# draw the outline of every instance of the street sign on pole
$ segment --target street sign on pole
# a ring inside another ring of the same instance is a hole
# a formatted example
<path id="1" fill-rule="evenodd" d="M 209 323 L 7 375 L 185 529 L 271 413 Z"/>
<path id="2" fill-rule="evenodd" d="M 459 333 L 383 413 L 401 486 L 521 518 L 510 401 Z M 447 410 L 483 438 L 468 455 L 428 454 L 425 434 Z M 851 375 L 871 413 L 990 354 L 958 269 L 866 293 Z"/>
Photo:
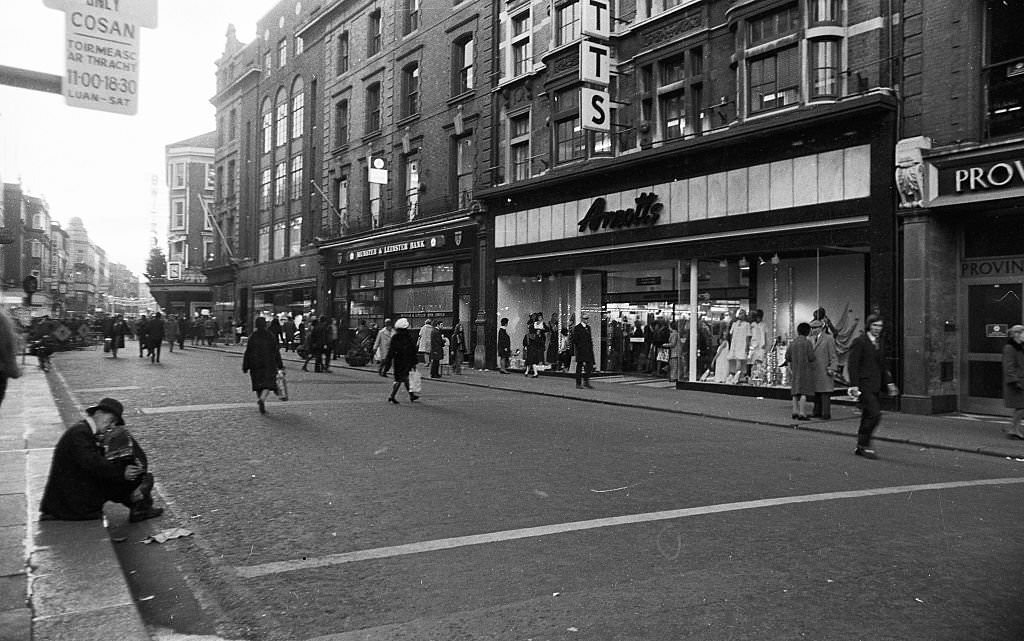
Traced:
<path id="1" fill-rule="evenodd" d="M 64 11 L 66 15 L 66 71 L 62 84 L 67 105 L 130 115 L 138 112 L 139 45 L 142 27 L 156 27 L 157 21 L 157 0 L 44 0 L 45 6 Z"/>

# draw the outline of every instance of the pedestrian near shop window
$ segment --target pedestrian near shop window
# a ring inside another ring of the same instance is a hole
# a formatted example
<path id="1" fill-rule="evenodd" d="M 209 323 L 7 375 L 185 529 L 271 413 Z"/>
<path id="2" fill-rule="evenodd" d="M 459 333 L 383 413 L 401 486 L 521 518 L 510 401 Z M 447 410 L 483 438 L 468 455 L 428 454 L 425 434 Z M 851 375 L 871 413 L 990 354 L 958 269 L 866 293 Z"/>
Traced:
<path id="1" fill-rule="evenodd" d="M 182 314 L 178 321 L 178 345 L 180 350 L 184 350 L 184 343 L 189 331 L 189 320 L 186 314 Z"/>
<path id="2" fill-rule="evenodd" d="M 498 351 L 498 359 L 499 371 L 503 374 L 508 374 L 511 356 L 511 339 L 507 329 L 509 318 L 501 318 L 498 333 L 498 339 L 497 343 Z"/>
<path id="3" fill-rule="evenodd" d="M 147 353 L 151 363 L 160 363 L 161 348 L 165 335 L 165 328 L 163 318 L 161 313 L 157 312 L 150 321 L 147 326 L 147 336 L 148 348 Z"/>
<path id="4" fill-rule="evenodd" d="M 0 305 L 0 405 L 4 398 L 9 379 L 21 377 L 21 370 L 17 362 L 17 348 L 18 340 L 14 328 L 14 324 L 4 308 Z"/>
<path id="5" fill-rule="evenodd" d="M 141 359 L 144 355 L 144 352 L 148 344 L 148 324 L 149 320 L 144 313 L 135 321 L 135 335 L 138 342 L 139 350 L 139 356 Z"/>
<path id="6" fill-rule="evenodd" d="M 784 361 L 790 370 L 791 379 L 791 395 L 793 408 L 792 419 L 808 421 L 807 396 L 814 396 L 815 390 L 814 347 L 807 338 L 811 329 L 809 323 L 800 323 L 797 327 L 797 336 L 792 340 L 787 349 Z"/>
<path id="7" fill-rule="evenodd" d="M 118 315 L 105 319 L 103 327 L 104 341 L 109 341 L 112 358 L 117 358 L 118 350 L 124 348 L 125 342 L 125 336 L 131 334 L 131 330 L 127 323 L 119 313 Z"/>
<path id="8" fill-rule="evenodd" d="M 416 401 L 420 396 L 410 390 L 409 376 L 416 369 L 418 358 L 418 347 L 409 330 L 409 321 L 405 318 L 399 318 L 394 324 L 394 334 L 391 339 L 384 363 L 384 371 L 390 369 L 393 373 L 394 381 L 391 392 L 387 400 L 393 404 L 399 404 L 396 395 L 401 386 L 404 385 L 408 393 L 411 402 Z"/>
<path id="9" fill-rule="evenodd" d="M 542 361 L 544 349 L 544 339 L 542 330 L 538 328 L 535 322 L 530 322 L 526 333 L 522 342 L 525 354 L 525 367 L 524 376 L 535 378 L 539 376 L 536 366 Z"/>
<path id="10" fill-rule="evenodd" d="M 124 425 L 122 404 L 114 398 L 103 398 L 97 404 L 86 409 L 86 417 L 65 430 L 54 449 L 51 464 L 40 507 L 40 520 L 90 520 L 103 518 L 102 507 L 108 501 L 120 503 L 130 508 L 129 520 L 135 522 L 160 516 L 164 509 L 153 507 L 152 497 L 153 477 L 148 471 L 148 460 L 142 448 L 128 434 L 122 447 L 112 450 L 106 434 L 110 429 Z"/>
<path id="11" fill-rule="evenodd" d="M 284 348 L 286 352 L 295 350 L 295 336 L 297 329 L 293 319 L 289 316 L 285 320 L 282 326 L 282 330 L 284 337 Z"/>
<path id="12" fill-rule="evenodd" d="M 431 335 L 430 350 L 430 378 L 441 378 L 441 364 L 444 360 L 444 350 L 445 338 L 442 332 L 443 324 L 440 320 L 436 321 L 434 330 Z"/>
<path id="13" fill-rule="evenodd" d="M 838 354 L 833 336 L 825 331 L 825 325 L 823 321 L 815 320 L 809 324 L 811 329 L 811 338 L 814 349 L 815 390 L 812 416 L 827 420 L 831 419 L 831 395 L 834 390 L 834 377 L 838 364 Z"/>
<path id="14" fill-rule="evenodd" d="M 385 319 L 383 329 L 376 334 L 373 350 L 374 357 L 378 365 L 378 374 L 383 377 L 387 377 L 388 371 L 386 368 L 386 363 L 391 341 L 395 333 L 395 329 L 391 319 Z"/>
<path id="15" fill-rule="evenodd" d="M 451 346 L 452 356 L 451 360 L 452 370 L 454 374 L 461 375 L 466 349 L 466 343 L 465 334 L 461 322 L 456 324 L 453 330 L 451 340 Z"/>
<path id="16" fill-rule="evenodd" d="M 866 319 L 866 332 L 853 341 L 849 352 L 847 365 L 851 386 L 848 392 L 853 396 L 858 397 L 861 410 L 861 419 L 858 431 L 858 441 L 855 454 L 870 459 L 877 459 L 877 453 L 871 447 L 871 438 L 881 419 L 880 396 L 886 389 L 890 395 L 897 395 L 898 391 L 885 365 L 884 344 L 881 335 L 884 328 L 884 321 L 879 315 L 873 314 Z"/>
<path id="17" fill-rule="evenodd" d="M 175 344 L 178 340 L 178 326 L 177 319 L 172 315 L 168 315 L 164 322 L 164 339 L 168 342 L 169 352 L 173 353 Z"/>
<path id="18" fill-rule="evenodd" d="M 420 330 L 417 345 L 417 350 L 419 362 L 425 364 L 429 363 L 431 347 L 431 342 L 434 330 L 431 319 L 426 319 Z"/>
<path id="19" fill-rule="evenodd" d="M 276 390 L 277 384 L 276 380 L 278 371 L 284 369 L 277 342 L 273 336 L 267 329 L 266 318 L 258 317 L 255 322 L 255 329 L 247 344 L 243 357 L 242 368 L 243 373 L 248 373 L 250 377 L 252 390 L 256 393 L 258 408 L 261 414 L 267 414 L 265 402 L 270 393 Z"/>
<path id="20" fill-rule="evenodd" d="M 1005 431 L 1008 438 L 1017 439 L 1024 439 L 1024 431 L 1022 431 L 1022 421 L 1024 421 L 1024 325 L 1016 324 L 1009 329 L 1007 344 L 1003 347 L 1002 359 L 1004 383 L 1004 400 L 1006 407 L 1014 410 L 1011 425 Z"/>
<path id="21" fill-rule="evenodd" d="M 574 348 L 574 354 L 576 361 L 576 389 L 591 388 L 590 379 L 594 364 L 593 341 L 589 324 L 589 318 L 588 314 L 582 314 L 580 323 L 574 326 L 572 333 L 572 344 Z"/>
<path id="22" fill-rule="evenodd" d="M 680 380 L 681 369 L 682 349 L 683 344 L 678 329 L 678 324 L 676 320 L 672 320 L 669 324 L 669 334 L 667 342 L 665 344 L 668 350 L 668 377 L 669 381 L 674 382 Z"/>

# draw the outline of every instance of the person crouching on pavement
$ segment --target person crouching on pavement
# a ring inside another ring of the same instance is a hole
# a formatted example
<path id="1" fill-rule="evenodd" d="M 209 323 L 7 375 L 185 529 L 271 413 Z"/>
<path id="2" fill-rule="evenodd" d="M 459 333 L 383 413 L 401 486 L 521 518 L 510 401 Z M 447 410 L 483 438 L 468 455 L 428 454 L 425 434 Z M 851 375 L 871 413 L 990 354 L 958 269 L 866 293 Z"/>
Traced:
<path id="1" fill-rule="evenodd" d="M 40 520 L 89 520 L 101 518 L 103 505 L 108 501 L 120 503 L 130 508 L 129 521 L 136 522 L 161 516 L 164 509 L 154 507 L 151 495 L 154 479 L 148 471 L 148 461 L 144 451 L 125 429 L 115 431 L 113 443 L 108 440 L 108 433 L 112 428 L 124 426 L 123 405 L 115 399 L 103 398 L 97 404 L 86 409 L 86 417 L 69 427 L 60 438 L 55 448 L 48 477 L 40 507 Z"/>

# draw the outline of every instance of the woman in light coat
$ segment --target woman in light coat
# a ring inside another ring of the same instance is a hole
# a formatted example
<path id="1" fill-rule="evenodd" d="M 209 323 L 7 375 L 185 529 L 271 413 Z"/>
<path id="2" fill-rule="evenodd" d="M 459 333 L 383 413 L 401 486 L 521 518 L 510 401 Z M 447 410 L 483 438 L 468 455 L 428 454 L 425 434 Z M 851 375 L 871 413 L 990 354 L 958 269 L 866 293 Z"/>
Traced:
<path id="1" fill-rule="evenodd" d="M 391 319 L 385 319 L 384 328 L 376 334 L 374 345 L 374 359 L 379 363 L 378 372 L 381 377 L 387 377 L 386 361 L 393 335 L 395 331 Z"/>

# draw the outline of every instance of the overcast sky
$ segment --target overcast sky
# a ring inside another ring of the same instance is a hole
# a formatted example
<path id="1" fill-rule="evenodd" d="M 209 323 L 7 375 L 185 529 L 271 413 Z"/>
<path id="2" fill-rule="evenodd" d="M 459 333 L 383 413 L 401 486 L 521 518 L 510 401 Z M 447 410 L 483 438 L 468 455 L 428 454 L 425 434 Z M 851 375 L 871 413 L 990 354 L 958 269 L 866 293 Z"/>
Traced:
<path id="1" fill-rule="evenodd" d="M 93 242 L 105 250 L 110 261 L 122 263 L 141 276 L 149 253 L 154 209 L 160 246 L 166 253 L 167 199 L 164 145 L 215 130 L 214 108 L 209 102 L 215 91 L 215 62 L 223 51 L 228 23 L 234 23 L 243 42 L 254 39 L 256 21 L 276 5 L 276 0 L 159 0 L 158 28 L 141 30 L 140 47 L 139 111 L 133 117 L 65 105 L 63 96 L 0 85 L 0 178 L 7 183 L 20 181 L 29 194 L 46 198 L 52 217 L 65 227 L 73 216 L 81 217 Z M 0 65 L 63 76 L 65 69 L 65 13 L 45 7 L 44 0 L 0 0 Z M 150 183 L 154 175 L 159 179 L 155 202 Z"/>

